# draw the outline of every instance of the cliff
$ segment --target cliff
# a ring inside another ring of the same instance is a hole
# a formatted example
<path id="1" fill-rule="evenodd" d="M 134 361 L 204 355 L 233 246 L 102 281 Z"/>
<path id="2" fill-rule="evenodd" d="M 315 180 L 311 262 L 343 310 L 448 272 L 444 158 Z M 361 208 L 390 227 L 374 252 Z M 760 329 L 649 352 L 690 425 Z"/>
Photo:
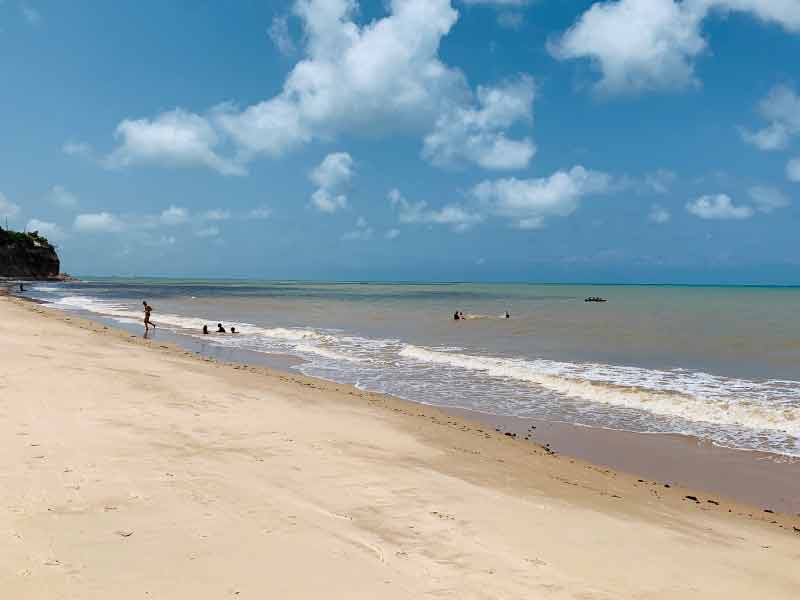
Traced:
<path id="1" fill-rule="evenodd" d="M 60 270 L 60 261 L 54 248 L 47 240 L 36 232 L 28 233 L 22 233 L 6 230 L 0 228 L 0 277 L 29 278 L 41 279 L 58 277 Z"/>

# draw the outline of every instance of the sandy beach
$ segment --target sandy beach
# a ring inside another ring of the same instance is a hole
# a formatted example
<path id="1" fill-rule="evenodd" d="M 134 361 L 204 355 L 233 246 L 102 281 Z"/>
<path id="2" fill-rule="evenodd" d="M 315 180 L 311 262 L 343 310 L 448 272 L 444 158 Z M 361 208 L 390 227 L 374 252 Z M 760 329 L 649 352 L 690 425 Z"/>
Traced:
<path id="1" fill-rule="evenodd" d="M 40 306 L 0 297 L 0 433 L 5 441 L 0 470 L 0 587 L 4 597 L 17 599 L 162 598 L 565 598 L 609 600 L 619 598 L 796 598 L 800 583 L 800 518 L 625 474 L 549 452 L 529 441 L 511 439 L 487 426 L 431 408 L 314 379 L 251 366 L 221 364 L 159 341 L 147 340 Z"/>

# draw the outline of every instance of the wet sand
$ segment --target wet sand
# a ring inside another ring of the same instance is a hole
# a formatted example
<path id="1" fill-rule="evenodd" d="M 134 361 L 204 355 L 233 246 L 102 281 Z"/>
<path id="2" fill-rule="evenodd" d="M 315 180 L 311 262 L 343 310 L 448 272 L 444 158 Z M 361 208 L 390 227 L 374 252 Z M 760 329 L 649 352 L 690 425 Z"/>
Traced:
<path id="1" fill-rule="evenodd" d="M 6 542 L 0 546 L 0 589 L 10 598 L 425 598 L 727 598 L 795 598 L 799 587 L 800 517 L 763 510 L 711 494 L 638 478 L 562 455 L 554 456 L 531 441 L 515 440 L 469 418 L 345 386 L 252 366 L 226 365 L 158 340 L 148 340 L 32 304 L 0 298 L 0 433 L 7 442 L 0 461 L 0 529 Z"/>
<path id="2" fill-rule="evenodd" d="M 723 496 L 758 507 L 793 514 L 800 514 L 800 459 L 769 453 L 731 449 L 717 446 L 694 437 L 678 434 L 649 434 L 585 427 L 533 419 L 493 415 L 469 410 L 448 407 L 440 409 L 448 413 L 482 423 L 490 428 L 517 434 L 517 439 L 550 446 L 554 452 L 665 484 L 677 485 Z M 178 344 L 182 348 L 222 362 L 255 365 L 287 372 L 304 361 L 294 356 L 263 353 L 206 343 L 201 339 L 158 330 L 157 340 Z M 111 319 L 86 315 L 93 320 L 137 334 L 141 333 L 141 325 L 121 325 Z"/>
<path id="3" fill-rule="evenodd" d="M 547 445 L 556 452 L 658 482 L 690 488 L 727 497 L 762 508 L 794 514 L 800 513 L 800 459 L 768 453 L 723 448 L 690 436 L 675 434 L 648 434 L 593 428 L 529 419 L 491 415 L 466 410 L 448 409 L 453 414 L 480 421 L 503 432 L 516 433 L 518 439 Z"/>

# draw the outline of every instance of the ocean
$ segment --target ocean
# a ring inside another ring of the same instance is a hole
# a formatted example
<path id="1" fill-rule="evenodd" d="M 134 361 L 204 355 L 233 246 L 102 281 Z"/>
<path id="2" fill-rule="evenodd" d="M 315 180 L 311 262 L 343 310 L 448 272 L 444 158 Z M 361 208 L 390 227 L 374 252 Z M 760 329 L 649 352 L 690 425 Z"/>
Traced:
<path id="1" fill-rule="evenodd" d="M 497 415 L 527 417 L 593 427 L 651 433 L 682 433 L 726 447 L 800 456 L 800 288 L 427 283 L 331 283 L 132 279 L 97 279 L 78 282 L 33 284 L 26 294 L 64 310 L 111 321 L 127 329 L 142 330 L 142 299 L 151 304 L 158 330 L 212 350 L 229 348 L 271 355 L 289 355 L 299 359 L 292 368 L 309 375 L 436 406 L 463 408 Z M 214 331 L 218 322 L 241 331 L 238 335 L 202 334 L 203 325 Z M 588 296 L 606 297 L 607 303 L 584 303 Z M 468 319 L 454 321 L 453 312 L 462 311 Z"/>

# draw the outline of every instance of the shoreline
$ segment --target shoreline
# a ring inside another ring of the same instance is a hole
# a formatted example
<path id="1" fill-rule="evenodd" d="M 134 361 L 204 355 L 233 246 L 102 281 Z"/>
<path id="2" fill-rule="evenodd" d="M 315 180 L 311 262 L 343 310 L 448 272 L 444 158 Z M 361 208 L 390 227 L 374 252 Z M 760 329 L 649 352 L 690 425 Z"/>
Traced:
<path id="1" fill-rule="evenodd" d="M 276 597 L 402 598 L 436 596 L 459 598 L 616 597 L 793 598 L 800 583 L 795 567 L 800 538 L 800 519 L 675 485 L 646 480 L 560 454 L 552 455 L 534 443 L 511 439 L 481 423 L 431 407 L 275 369 L 222 363 L 183 349 L 22 300 L 0 298 L 0 343 L 12 351 L 0 366 L 0 431 L 10 443 L 2 463 L 0 530 L 11 532 L 12 543 L 0 551 L 0 587 L 16 598 L 115 596 L 126 599 L 154 593 L 172 598 L 263 597 L 268 589 Z"/>
<path id="2" fill-rule="evenodd" d="M 532 418 L 491 414 L 465 408 L 439 406 L 378 393 L 400 402 L 437 409 L 451 416 L 468 419 L 503 434 L 516 434 L 517 441 L 524 441 L 528 435 L 529 441 L 543 445 L 548 444 L 556 453 L 585 461 L 590 464 L 673 486 L 678 485 L 707 494 L 713 494 L 755 507 L 800 516 L 800 458 L 776 453 L 719 446 L 691 435 L 679 433 L 648 433 L 592 427 Z M 302 363 L 303 359 L 290 355 L 272 354 L 211 345 L 187 336 L 159 330 L 158 334 L 180 348 L 228 365 L 257 365 L 286 376 L 298 376 L 330 385 L 349 387 L 361 393 L 372 393 L 352 385 L 301 374 L 291 367 Z M 139 326 L 126 326 L 103 316 L 79 314 L 78 318 L 94 323 L 101 323 L 115 330 L 136 334 Z M 39 303 L 27 297 L 11 295 L 21 302 Z M 48 309 L 65 314 L 75 314 L 57 309 Z"/>

